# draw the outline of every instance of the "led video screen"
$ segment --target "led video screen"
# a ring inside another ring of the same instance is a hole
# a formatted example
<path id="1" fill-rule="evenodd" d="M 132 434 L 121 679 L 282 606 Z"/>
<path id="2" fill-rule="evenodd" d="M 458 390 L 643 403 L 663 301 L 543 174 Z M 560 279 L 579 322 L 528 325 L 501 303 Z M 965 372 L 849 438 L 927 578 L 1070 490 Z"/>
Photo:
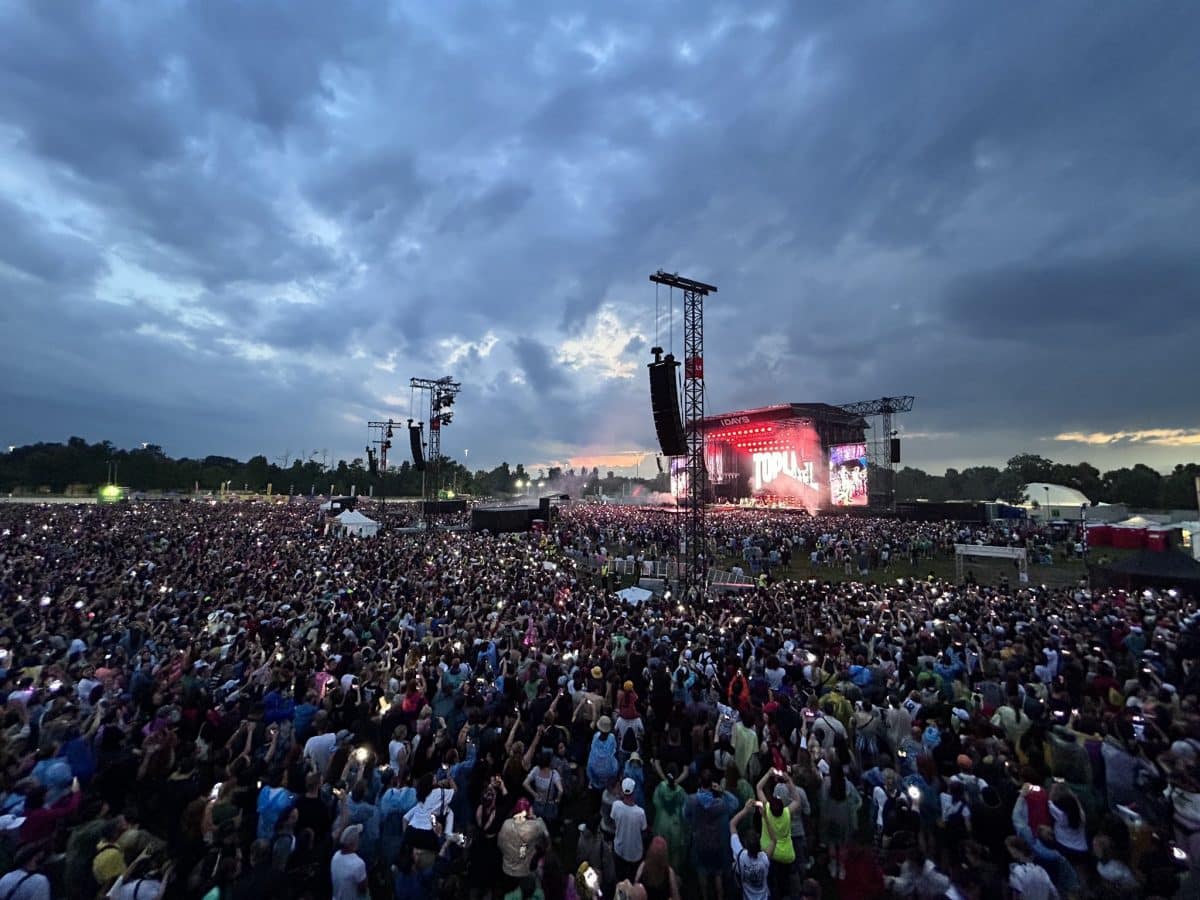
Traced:
<path id="1" fill-rule="evenodd" d="M 829 450 L 830 498 L 831 505 L 835 507 L 865 506 L 869 503 L 868 482 L 868 466 L 867 449 L 864 443 L 832 445 Z"/>

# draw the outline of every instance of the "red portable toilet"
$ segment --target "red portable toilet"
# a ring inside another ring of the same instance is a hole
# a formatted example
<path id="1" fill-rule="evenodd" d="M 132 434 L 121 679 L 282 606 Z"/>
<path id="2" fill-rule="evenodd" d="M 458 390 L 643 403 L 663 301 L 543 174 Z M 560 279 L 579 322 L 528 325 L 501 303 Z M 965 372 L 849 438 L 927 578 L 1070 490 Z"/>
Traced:
<path id="1" fill-rule="evenodd" d="M 1087 537 L 1089 546 L 1096 547 L 1106 547 L 1112 545 L 1112 529 L 1110 525 L 1106 523 L 1095 523 L 1087 526 Z"/>
<path id="2" fill-rule="evenodd" d="M 1122 549 L 1143 549 L 1146 544 L 1146 529 L 1142 527 L 1116 526 L 1112 532 L 1112 546 Z"/>
<path id="3" fill-rule="evenodd" d="M 1164 552 L 1168 549 L 1169 543 L 1169 531 L 1160 529 L 1146 529 L 1146 546 L 1149 551 L 1156 552 Z"/>

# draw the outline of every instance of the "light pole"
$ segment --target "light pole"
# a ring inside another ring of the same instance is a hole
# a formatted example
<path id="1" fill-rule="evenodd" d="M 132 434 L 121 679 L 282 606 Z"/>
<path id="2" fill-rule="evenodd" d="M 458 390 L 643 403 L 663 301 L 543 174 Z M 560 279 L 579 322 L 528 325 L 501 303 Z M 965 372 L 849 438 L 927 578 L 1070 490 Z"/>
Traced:
<path id="1" fill-rule="evenodd" d="M 1044 515 L 1046 524 L 1048 524 L 1050 519 L 1049 500 L 1050 489 L 1049 485 L 1044 485 L 1044 490 L 1046 499 L 1044 507 L 1045 511 Z"/>

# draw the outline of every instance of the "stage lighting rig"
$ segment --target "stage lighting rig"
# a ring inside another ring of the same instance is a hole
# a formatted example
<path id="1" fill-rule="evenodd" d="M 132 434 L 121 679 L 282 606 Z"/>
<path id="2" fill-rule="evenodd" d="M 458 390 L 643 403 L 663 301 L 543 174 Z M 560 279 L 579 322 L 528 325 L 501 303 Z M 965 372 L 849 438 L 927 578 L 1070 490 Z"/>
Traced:
<path id="1" fill-rule="evenodd" d="M 438 379 L 410 378 L 410 386 L 414 391 L 418 390 L 429 393 L 429 437 L 426 463 L 432 477 L 425 482 L 432 485 L 435 497 L 440 489 L 441 447 L 441 428 L 453 422 L 453 415 L 450 411 L 461 388 L 461 383 L 452 380 L 449 375 Z"/>

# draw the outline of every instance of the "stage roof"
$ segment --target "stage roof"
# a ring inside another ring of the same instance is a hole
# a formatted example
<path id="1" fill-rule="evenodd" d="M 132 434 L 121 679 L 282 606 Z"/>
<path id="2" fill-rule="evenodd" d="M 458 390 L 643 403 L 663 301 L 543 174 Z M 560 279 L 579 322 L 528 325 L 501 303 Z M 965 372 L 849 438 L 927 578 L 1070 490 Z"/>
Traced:
<path id="1" fill-rule="evenodd" d="M 823 403 L 789 403 L 723 413 L 706 417 L 703 424 L 706 429 L 715 429 L 740 425 L 804 419 L 834 423 L 852 427 L 869 428 L 868 422 L 861 416 L 849 413 L 839 407 Z"/>

